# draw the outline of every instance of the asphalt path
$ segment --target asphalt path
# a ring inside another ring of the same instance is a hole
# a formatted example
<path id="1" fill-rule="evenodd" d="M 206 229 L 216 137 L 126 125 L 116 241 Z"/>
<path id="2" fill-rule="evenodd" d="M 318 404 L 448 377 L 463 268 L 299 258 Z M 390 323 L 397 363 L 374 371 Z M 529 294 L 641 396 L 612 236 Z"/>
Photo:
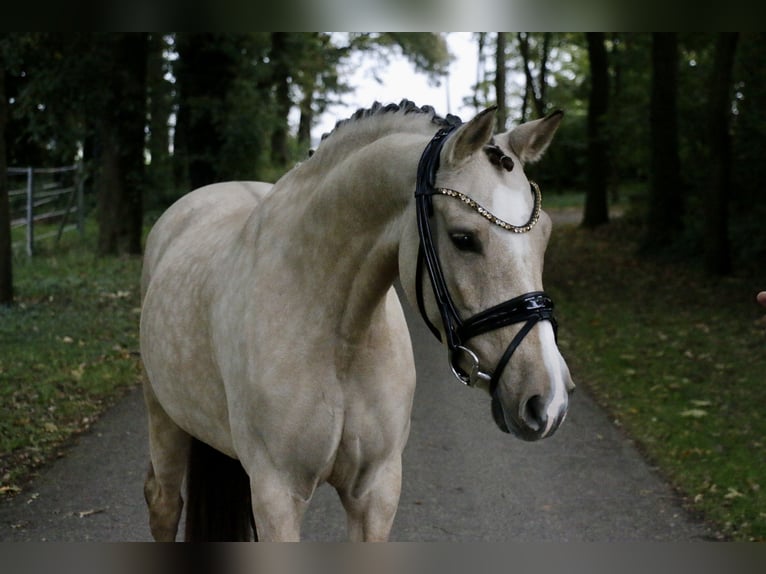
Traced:
<path id="1" fill-rule="evenodd" d="M 687 541 L 711 539 L 712 530 L 686 513 L 675 493 L 644 460 L 630 439 L 598 408 L 582 387 L 572 396 L 567 420 L 552 438 L 528 444 L 500 432 L 492 421 L 488 397 L 479 391 L 463 387 L 449 373 L 443 349 L 409 311 L 418 376 L 410 439 L 404 455 L 404 475 L 401 499 L 391 538 L 395 541 Z M 64 456 L 46 468 L 22 494 L 0 504 L 0 541 L 149 541 L 148 517 L 141 490 L 148 459 L 146 417 L 140 390 L 135 390 L 108 412 Z M 330 486 L 319 487 L 304 522 L 303 538 L 316 541 L 344 541 L 345 520 L 340 502 Z"/>

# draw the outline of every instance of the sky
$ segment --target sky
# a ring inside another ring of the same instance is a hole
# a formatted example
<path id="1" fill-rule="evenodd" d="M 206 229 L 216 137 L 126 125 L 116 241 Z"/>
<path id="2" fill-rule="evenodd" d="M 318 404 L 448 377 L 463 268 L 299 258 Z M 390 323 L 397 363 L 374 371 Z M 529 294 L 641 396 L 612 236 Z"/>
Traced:
<path id="1" fill-rule="evenodd" d="M 471 32 L 458 32 L 447 35 L 448 46 L 454 58 L 449 67 L 449 76 L 441 80 L 439 85 L 434 85 L 425 74 L 416 72 L 413 65 L 403 57 L 391 57 L 388 65 L 383 67 L 369 55 L 360 61 L 355 60 L 349 67 L 350 76 L 345 76 L 352 91 L 342 96 L 343 105 L 332 105 L 318 120 L 317 124 L 312 130 L 312 138 L 316 144 L 322 134 L 331 131 L 336 121 L 350 117 L 358 108 L 369 108 L 375 100 L 385 104 L 398 102 L 407 97 L 419 106 L 430 105 L 442 116 L 450 113 L 460 116 L 464 121 L 470 118 L 475 111 L 472 107 L 463 105 L 463 100 L 471 94 L 477 78 L 477 44 Z"/>

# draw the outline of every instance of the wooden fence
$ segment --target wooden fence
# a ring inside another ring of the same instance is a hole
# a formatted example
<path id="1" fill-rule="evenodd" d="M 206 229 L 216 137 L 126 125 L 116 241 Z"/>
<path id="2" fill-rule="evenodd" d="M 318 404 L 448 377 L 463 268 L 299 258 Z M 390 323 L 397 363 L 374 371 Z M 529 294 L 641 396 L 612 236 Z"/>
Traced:
<path id="1" fill-rule="evenodd" d="M 48 238 L 54 237 L 57 245 L 63 233 L 76 230 L 82 235 L 84 222 L 83 181 L 81 165 L 77 165 L 52 168 L 14 167 L 7 169 L 12 228 L 26 226 L 25 242 L 27 255 L 32 256 L 35 250 L 35 242 Z M 52 229 L 36 236 L 35 225 L 44 221 L 47 229 Z M 14 245 L 22 243 L 18 240 Z"/>

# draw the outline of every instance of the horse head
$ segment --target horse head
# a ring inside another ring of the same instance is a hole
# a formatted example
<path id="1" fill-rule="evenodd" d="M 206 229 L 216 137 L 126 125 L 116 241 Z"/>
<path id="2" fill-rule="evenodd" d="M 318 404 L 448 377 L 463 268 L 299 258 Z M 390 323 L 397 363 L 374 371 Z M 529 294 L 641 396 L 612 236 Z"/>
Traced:
<path id="1" fill-rule="evenodd" d="M 491 107 L 459 127 L 439 131 L 426 149 L 420 163 L 416 195 L 417 227 L 410 225 L 400 246 L 400 269 L 402 284 L 411 302 L 417 302 L 425 321 L 449 349 L 450 367 L 462 382 L 485 389 L 491 396 L 493 418 L 500 429 L 526 440 L 535 440 L 552 435 L 566 416 L 569 394 L 574 388 L 569 370 L 557 346 L 553 303 L 543 291 L 542 281 L 544 256 L 551 230 L 551 220 L 540 208 L 540 189 L 524 175 L 524 166 L 541 158 L 552 139 L 563 115 L 559 111 L 493 136 L 495 110 Z"/>

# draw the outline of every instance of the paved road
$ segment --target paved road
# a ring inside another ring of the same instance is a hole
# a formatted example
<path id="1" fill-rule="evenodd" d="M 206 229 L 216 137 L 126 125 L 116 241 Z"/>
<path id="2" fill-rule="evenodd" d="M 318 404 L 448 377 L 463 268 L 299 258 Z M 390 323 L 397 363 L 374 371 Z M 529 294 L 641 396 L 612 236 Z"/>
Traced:
<path id="1" fill-rule="evenodd" d="M 707 539 L 711 534 L 707 527 L 689 518 L 672 491 L 643 460 L 631 443 L 581 389 L 573 396 L 567 420 L 555 436 L 539 443 L 524 443 L 500 432 L 492 422 L 487 395 L 460 385 L 449 374 L 443 351 L 418 320 L 409 315 L 417 360 L 418 382 L 410 441 L 405 453 L 403 490 L 391 540 L 408 541 L 678 541 Z M 145 416 L 140 392 L 134 391 L 100 420 L 67 455 L 48 468 L 28 490 L 11 501 L 0 504 L 0 541 L 150 541 L 142 488 L 147 459 Z M 346 529 L 341 507 L 331 487 L 319 488 L 305 521 L 304 536 L 311 540 L 343 541 Z"/>

